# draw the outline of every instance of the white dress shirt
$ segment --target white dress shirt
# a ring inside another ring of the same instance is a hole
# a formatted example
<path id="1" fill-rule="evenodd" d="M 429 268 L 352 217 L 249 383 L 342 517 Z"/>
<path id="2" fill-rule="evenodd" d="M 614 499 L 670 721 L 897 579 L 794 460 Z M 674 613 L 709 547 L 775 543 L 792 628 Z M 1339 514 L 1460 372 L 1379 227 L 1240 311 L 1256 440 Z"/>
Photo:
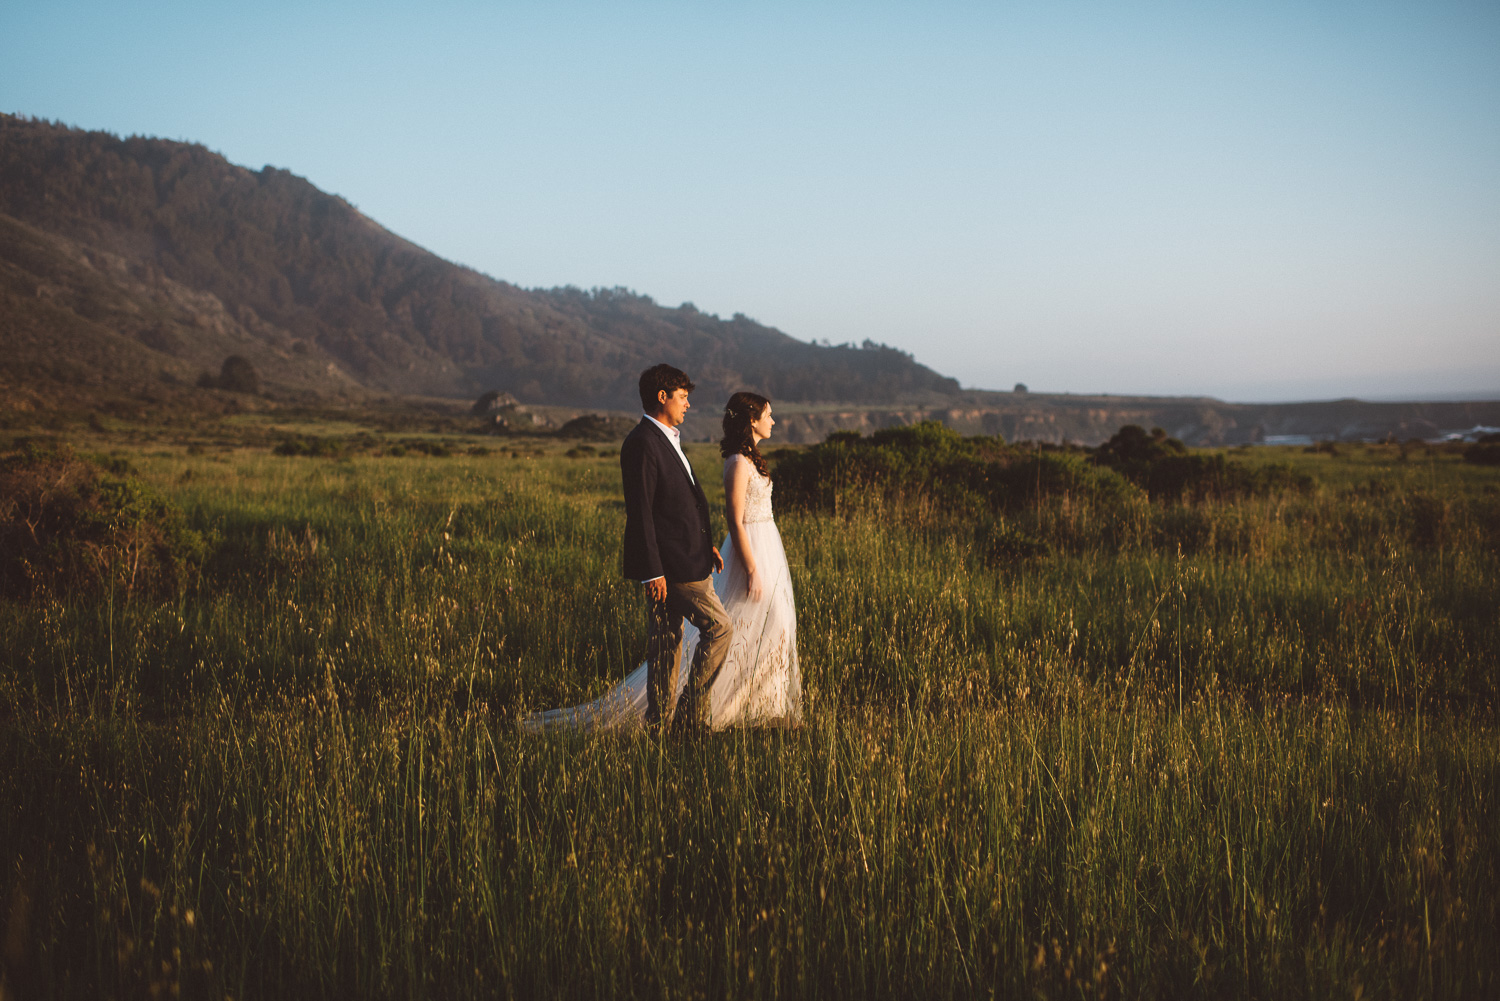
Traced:
<path id="1" fill-rule="evenodd" d="M 666 425 L 650 415 L 643 412 L 643 416 L 661 430 L 678 455 L 691 480 L 696 483 L 692 468 L 683 451 L 680 440 L 680 433 L 678 428 Z"/>
<path id="2" fill-rule="evenodd" d="M 644 417 L 649 420 L 663 433 L 678 455 L 691 480 L 696 484 L 696 480 L 693 475 L 692 468 L 683 451 L 680 440 L 680 431 L 675 427 L 670 427 L 648 414 L 643 413 Z M 644 584 L 663 577 L 658 577 L 643 581 Z"/>

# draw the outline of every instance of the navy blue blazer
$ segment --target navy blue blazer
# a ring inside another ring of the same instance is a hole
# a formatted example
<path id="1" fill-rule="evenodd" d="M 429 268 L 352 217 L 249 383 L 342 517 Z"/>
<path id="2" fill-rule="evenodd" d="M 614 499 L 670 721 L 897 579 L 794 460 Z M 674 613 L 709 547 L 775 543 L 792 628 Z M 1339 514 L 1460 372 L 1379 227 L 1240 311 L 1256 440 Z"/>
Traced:
<path id="1" fill-rule="evenodd" d="M 675 449 L 653 422 L 644 417 L 621 445 L 620 457 L 626 513 L 626 524 L 623 548 L 623 573 L 626 578 L 643 581 L 663 576 L 671 583 L 695 582 L 709 577 L 714 567 L 708 503 L 700 486 L 690 477 Z"/>

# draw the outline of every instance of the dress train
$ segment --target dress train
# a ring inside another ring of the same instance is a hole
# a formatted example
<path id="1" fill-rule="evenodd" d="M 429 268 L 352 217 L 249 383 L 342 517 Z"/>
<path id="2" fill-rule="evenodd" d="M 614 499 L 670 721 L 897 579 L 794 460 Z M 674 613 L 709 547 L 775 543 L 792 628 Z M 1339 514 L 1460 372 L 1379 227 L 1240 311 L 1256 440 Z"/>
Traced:
<path id="1" fill-rule="evenodd" d="M 725 569 L 713 575 L 713 585 L 735 629 L 722 671 L 709 690 L 710 727 L 716 730 L 736 725 L 798 726 L 802 716 L 800 671 L 797 660 L 795 606 L 789 567 L 780 535 L 770 515 L 770 481 L 754 477 L 745 529 L 763 579 L 761 599 L 752 601 L 747 589 L 747 576 L 728 537 L 721 548 Z M 610 691 L 589 703 L 532 714 L 522 721 L 523 728 L 534 731 L 623 729 L 643 726 L 647 703 L 647 668 L 644 661 Z M 676 696 L 684 690 L 698 639 L 698 629 L 685 622 Z"/>

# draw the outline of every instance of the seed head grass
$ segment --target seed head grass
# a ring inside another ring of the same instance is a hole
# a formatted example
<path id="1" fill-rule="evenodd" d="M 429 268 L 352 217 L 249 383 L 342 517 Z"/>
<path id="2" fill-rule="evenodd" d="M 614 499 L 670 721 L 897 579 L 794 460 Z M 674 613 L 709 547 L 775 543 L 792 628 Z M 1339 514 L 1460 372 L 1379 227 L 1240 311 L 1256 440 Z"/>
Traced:
<path id="1" fill-rule="evenodd" d="M 5 921 L 0 996 L 425 997 L 1478 997 L 1500 992 L 1500 737 L 1494 716 L 1500 647 L 1500 470 L 1378 446 L 1327 454 L 1274 449 L 1243 461 L 1285 461 L 1315 476 L 1314 490 L 1194 504 L 1049 498 L 985 530 L 915 498 L 778 513 L 796 587 L 807 722 L 797 730 L 736 729 L 685 743 L 639 733 L 523 735 L 520 715 L 598 697 L 638 663 L 646 643 L 640 589 L 618 574 L 622 519 L 617 458 L 548 450 L 468 456 L 457 443 L 444 454 L 274 455 L 267 447 L 195 452 L 154 443 L 127 450 L 138 473 L 213 545 L 198 575 L 170 593 L 106 591 L 0 602 L 0 920 Z M 705 445 L 689 454 L 717 509 L 718 457 Z M 994 554 L 998 531 L 1046 544 Z"/>

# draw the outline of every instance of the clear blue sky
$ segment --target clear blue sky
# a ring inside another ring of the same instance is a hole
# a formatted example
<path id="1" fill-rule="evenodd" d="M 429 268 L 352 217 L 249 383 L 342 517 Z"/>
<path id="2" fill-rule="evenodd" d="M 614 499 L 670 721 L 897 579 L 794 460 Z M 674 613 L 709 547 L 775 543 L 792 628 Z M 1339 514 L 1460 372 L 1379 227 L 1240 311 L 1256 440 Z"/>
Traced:
<path id="1" fill-rule="evenodd" d="M 285 166 L 437 254 L 523 286 L 626 286 L 672 305 L 685 300 L 724 316 L 740 311 L 802 339 L 887 341 L 970 386 L 1080 392 L 1206 393 L 1239 400 L 1500 393 L 1500 2 L 1160 3 L 510 3 L 227 5 L 7 0 L 0 8 L 0 109 L 113 132 L 199 141 L 240 164 Z"/>

